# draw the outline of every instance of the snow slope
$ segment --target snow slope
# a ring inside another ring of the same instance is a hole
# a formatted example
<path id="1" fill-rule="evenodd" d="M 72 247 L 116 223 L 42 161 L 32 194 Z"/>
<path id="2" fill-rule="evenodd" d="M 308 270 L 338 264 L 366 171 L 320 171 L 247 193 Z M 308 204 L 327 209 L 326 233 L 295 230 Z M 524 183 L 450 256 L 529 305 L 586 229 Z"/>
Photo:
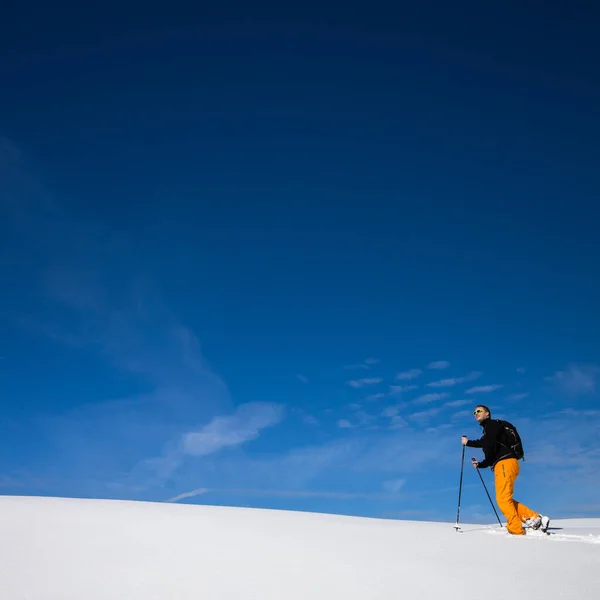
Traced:
<path id="1" fill-rule="evenodd" d="M 308 513 L 153 503 L 0 496 L 0 599 L 5 600 L 199 600 L 226 600 L 437 599 L 449 600 L 479 597 L 489 600 L 550 600 L 557 599 L 598 600 L 600 596 L 600 519 L 551 522 L 554 535 L 507 536 L 498 526 L 462 525 L 463 533 L 456 533 L 453 524 L 369 519 Z"/>

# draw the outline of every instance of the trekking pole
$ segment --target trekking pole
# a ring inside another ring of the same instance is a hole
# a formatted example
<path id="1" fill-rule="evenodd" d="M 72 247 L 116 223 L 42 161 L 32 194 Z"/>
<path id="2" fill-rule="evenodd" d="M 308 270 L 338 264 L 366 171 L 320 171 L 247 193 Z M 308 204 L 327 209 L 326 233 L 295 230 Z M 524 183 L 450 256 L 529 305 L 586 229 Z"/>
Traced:
<path id="1" fill-rule="evenodd" d="M 480 479 L 486 492 L 487 496 L 494 511 L 498 520 L 500 527 L 504 527 L 503 526 L 497 512 L 486 486 L 482 476 L 479 470 L 480 469 L 476 469 L 478 473 Z M 477 459 L 473 458 L 472 460 L 473 462 Z"/>
<path id="2" fill-rule="evenodd" d="M 460 478 L 459 489 L 458 504 L 457 515 L 455 529 L 458 532 L 460 529 L 459 525 L 460 509 L 461 501 L 462 485 L 464 466 L 465 447 L 463 444 L 462 451 L 462 456 L 461 467 Z"/>

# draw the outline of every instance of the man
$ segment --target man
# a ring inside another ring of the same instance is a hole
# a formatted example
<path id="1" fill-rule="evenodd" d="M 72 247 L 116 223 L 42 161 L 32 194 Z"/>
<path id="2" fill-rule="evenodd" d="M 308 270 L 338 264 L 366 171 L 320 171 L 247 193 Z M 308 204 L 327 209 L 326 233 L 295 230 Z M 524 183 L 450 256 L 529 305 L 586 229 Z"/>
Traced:
<path id="1" fill-rule="evenodd" d="M 492 419 L 490 409 L 484 405 L 477 405 L 474 411 L 474 416 L 484 430 L 481 438 L 477 440 L 470 440 L 466 437 L 462 436 L 462 444 L 467 447 L 482 448 L 485 456 L 484 460 L 480 462 L 473 460 L 473 467 L 478 468 L 485 468 L 490 467 L 494 473 L 497 504 L 507 520 L 507 529 L 510 534 L 519 535 L 526 534 L 522 524 L 527 522 L 532 529 L 540 529 L 545 532 L 548 528 L 550 520 L 547 516 L 543 516 L 513 499 L 515 481 L 518 476 L 520 469 L 517 457 L 510 447 L 502 444 L 504 430 L 501 423 Z"/>

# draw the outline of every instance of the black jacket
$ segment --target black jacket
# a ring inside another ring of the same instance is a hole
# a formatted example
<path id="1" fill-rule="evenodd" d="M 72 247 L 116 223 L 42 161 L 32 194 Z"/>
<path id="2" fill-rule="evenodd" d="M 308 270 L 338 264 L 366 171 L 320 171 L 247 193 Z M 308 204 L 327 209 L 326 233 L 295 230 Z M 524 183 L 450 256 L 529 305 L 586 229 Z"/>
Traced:
<path id="1" fill-rule="evenodd" d="M 481 438 L 477 440 L 468 440 L 466 446 L 478 448 L 482 448 L 485 456 L 484 460 L 478 463 L 478 468 L 485 468 L 490 467 L 493 469 L 497 462 L 504 459 L 517 457 L 510 448 L 502 444 L 504 430 L 502 424 L 496 420 L 489 418 L 480 423 L 483 429 L 483 434 Z"/>

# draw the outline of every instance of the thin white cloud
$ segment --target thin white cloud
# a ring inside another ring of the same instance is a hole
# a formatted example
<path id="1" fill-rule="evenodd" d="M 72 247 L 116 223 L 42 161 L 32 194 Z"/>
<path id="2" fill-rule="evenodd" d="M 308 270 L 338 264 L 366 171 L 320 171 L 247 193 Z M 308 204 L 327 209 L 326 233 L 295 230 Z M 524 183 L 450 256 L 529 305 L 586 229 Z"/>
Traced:
<path id="1" fill-rule="evenodd" d="M 446 392 L 441 393 L 431 393 L 420 396 L 412 401 L 415 404 L 424 404 L 444 399 L 450 396 L 450 394 Z"/>
<path id="2" fill-rule="evenodd" d="M 189 432 L 180 436 L 177 444 L 167 444 L 161 456 L 144 460 L 137 464 L 132 475 L 143 476 L 143 481 L 158 485 L 171 476 L 181 467 L 187 457 L 200 458 L 215 454 L 226 448 L 232 448 L 253 440 L 257 439 L 263 429 L 277 425 L 284 417 L 284 406 L 275 404 L 255 402 L 241 405 L 231 415 L 214 417 L 207 424 L 196 431 Z"/>
<path id="3" fill-rule="evenodd" d="M 273 455 L 268 458 L 239 457 L 234 463 L 230 463 L 234 475 L 229 479 L 234 485 L 269 486 L 274 481 L 284 488 L 291 487 L 296 489 L 306 486 L 315 478 L 327 472 L 335 472 L 340 469 L 350 468 L 357 452 L 361 449 L 361 440 L 350 436 L 341 436 L 320 445 L 296 447 Z M 224 478 L 220 472 L 218 479 L 219 485 L 223 484 Z M 201 471 L 195 476 L 203 476 Z"/>
<path id="4" fill-rule="evenodd" d="M 356 421 L 356 425 L 359 427 L 364 427 L 368 426 L 375 421 L 377 417 L 371 414 L 370 414 L 363 410 L 358 410 L 353 416 Z"/>
<path id="5" fill-rule="evenodd" d="M 387 492 L 398 493 L 406 483 L 406 478 L 401 478 L 385 481 L 384 481 L 382 485 Z"/>
<path id="6" fill-rule="evenodd" d="M 389 385 L 389 395 L 398 395 L 418 388 L 420 386 L 414 385 Z"/>
<path id="7" fill-rule="evenodd" d="M 276 425 L 282 420 L 284 412 L 282 406 L 268 403 L 250 403 L 239 406 L 233 415 L 216 417 L 198 431 L 186 433 L 182 437 L 181 445 L 183 453 L 196 457 L 209 455 L 227 447 L 236 446 L 255 439 L 259 437 L 261 430 Z"/>
<path id="8" fill-rule="evenodd" d="M 582 409 L 564 408 L 566 409 L 559 410 L 549 416 L 562 417 L 560 416 L 566 416 L 575 418 L 588 417 L 595 417 L 600 419 L 600 410 L 596 409 Z"/>
<path id="9" fill-rule="evenodd" d="M 434 407 L 432 408 L 410 414 L 407 418 L 411 420 L 419 421 L 419 422 L 423 423 L 427 421 L 432 417 L 438 415 L 441 409 L 438 407 Z"/>
<path id="10" fill-rule="evenodd" d="M 469 394 L 484 393 L 490 393 L 494 391 L 498 390 L 504 387 L 503 385 L 499 384 L 491 384 L 493 385 L 477 386 L 467 389 L 465 393 Z"/>
<path id="11" fill-rule="evenodd" d="M 422 370 L 415 368 L 405 371 L 401 372 L 396 375 L 396 380 L 410 380 L 414 379 L 418 377 L 422 374 Z"/>
<path id="12" fill-rule="evenodd" d="M 357 407 L 353 413 L 351 419 L 346 418 L 338 420 L 337 423 L 338 428 L 345 429 L 371 428 L 373 423 L 377 420 L 377 416 L 370 414 L 365 411 L 360 409 L 360 406 L 356 405 Z"/>
<path id="13" fill-rule="evenodd" d="M 456 421 L 457 420 L 462 420 L 473 417 L 473 413 L 469 410 L 463 410 L 457 412 L 452 415 L 452 420 Z"/>
<path id="14" fill-rule="evenodd" d="M 346 365 L 342 368 L 345 370 L 368 370 L 372 366 L 380 363 L 379 359 L 370 357 L 364 360 L 362 363 Z"/>
<path id="15" fill-rule="evenodd" d="M 396 416 L 399 412 L 399 407 L 396 405 L 391 405 L 393 406 L 389 406 L 382 410 L 381 415 L 381 416 L 386 417 L 392 417 Z"/>
<path id="16" fill-rule="evenodd" d="M 178 495 L 167 500 L 167 502 L 177 502 L 184 499 L 196 497 L 200 495 L 203 495 L 209 492 L 210 490 L 203 488 L 199 488 L 188 492 L 182 493 Z"/>
<path id="17" fill-rule="evenodd" d="M 598 382 L 600 378 L 600 366 L 596 365 L 570 365 L 565 371 L 558 371 L 552 376 L 545 379 L 552 383 L 561 391 L 571 396 L 576 396 L 592 394 L 596 392 L 598 387 Z"/>
<path id="18" fill-rule="evenodd" d="M 296 376 L 299 381 L 304 384 L 308 384 L 309 382 L 308 378 L 305 376 L 301 374 L 297 374 Z"/>
<path id="19" fill-rule="evenodd" d="M 365 399 L 366 401 L 371 402 L 379 400 L 384 398 L 387 396 L 383 393 L 377 393 L 369 395 Z"/>
<path id="20" fill-rule="evenodd" d="M 463 406 L 470 403 L 472 401 L 464 399 L 459 399 L 461 400 L 456 400 L 448 402 L 443 405 L 446 407 L 458 407 Z"/>
<path id="21" fill-rule="evenodd" d="M 520 367 L 515 370 L 519 373 L 522 374 L 526 373 L 526 368 L 522 367 Z"/>
<path id="22" fill-rule="evenodd" d="M 402 417 L 398 415 L 396 415 L 391 418 L 391 421 L 389 427 L 390 431 L 391 430 L 403 429 L 409 426 L 406 420 Z"/>
<path id="23" fill-rule="evenodd" d="M 393 500 L 399 498 L 398 493 L 402 486 L 401 479 L 388 482 L 384 482 L 383 486 L 387 493 L 375 492 L 351 492 L 320 490 L 272 489 L 258 489 L 246 488 L 236 489 L 218 488 L 194 490 L 190 492 L 183 493 L 167 500 L 166 502 L 176 502 L 182 499 L 207 494 L 232 495 L 254 497 L 310 498 L 321 498 L 343 500 L 357 499 L 376 500 Z"/>
<path id="24" fill-rule="evenodd" d="M 231 411 L 232 403 L 226 385 L 206 362 L 195 334 L 165 303 L 160 280 L 153 277 L 139 257 L 144 241 L 96 221 L 80 219 L 53 199 L 50 203 L 46 193 L 27 172 L 18 152 L 11 151 L 7 161 L 4 141 L 0 143 L 0 220 L 11 232 L 5 258 L 23 255 L 19 265 L 20 280 L 6 293 L 8 313 L 3 315 L 33 333 L 51 338 L 54 342 L 75 348 L 82 359 L 96 361 L 111 384 L 107 392 L 118 399 L 109 401 L 95 395 L 93 402 L 82 402 L 67 412 L 31 416 L 52 453 L 45 459 L 55 464 L 63 479 L 73 481 L 102 480 L 94 492 L 102 494 L 108 484 L 138 491 L 160 484 L 180 465 L 185 455 L 179 444 L 186 423 L 204 423 L 215 415 Z M 23 293 L 36 296 L 36 307 L 15 302 Z M 65 362 L 64 372 L 58 371 L 58 378 L 68 378 L 74 365 Z M 85 383 L 81 389 L 74 388 L 74 396 L 86 397 Z M 15 199 L 10 206 L 2 201 L 7 194 Z M 145 390 L 127 397 L 131 390 Z M 157 454 L 158 458 L 143 460 L 149 455 Z"/>
<path id="25" fill-rule="evenodd" d="M 463 377 L 448 378 L 428 383 L 426 387 L 432 387 L 436 388 L 441 387 L 452 387 L 459 384 L 467 382 L 472 381 L 482 376 L 482 372 L 475 371 Z"/>
<path id="26" fill-rule="evenodd" d="M 194 482 L 201 482 L 201 487 L 242 487 L 266 489 L 275 481 L 280 489 L 310 489 L 312 482 L 332 480 L 340 475 L 347 476 L 366 490 L 371 486 L 375 475 L 382 474 L 382 480 L 391 480 L 401 478 L 418 471 L 433 460 L 442 465 L 453 465 L 450 450 L 456 445 L 456 435 L 432 436 L 420 428 L 410 427 L 402 417 L 398 415 L 380 424 L 377 432 L 365 427 L 357 436 L 354 429 L 343 429 L 331 440 L 323 444 L 293 448 L 275 455 L 253 457 L 250 453 L 235 457 L 219 456 L 210 461 L 198 461 L 191 474 L 194 479 L 187 479 L 188 486 L 181 491 L 198 487 Z M 185 485 L 182 472 L 177 485 Z"/>
<path id="27" fill-rule="evenodd" d="M 409 427 L 401 418 L 397 417 L 398 421 L 386 431 L 370 437 L 356 440 L 352 454 L 348 458 L 348 464 L 355 473 L 364 473 L 371 480 L 374 474 L 378 472 L 391 474 L 386 479 L 397 479 L 420 470 L 434 459 L 438 463 L 452 465 L 451 450 L 456 444 L 456 436 L 431 436 L 422 430 Z M 398 433 L 389 429 L 402 429 L 402 436 Z"/>
<path id="28" fill-rule="evenodd" d="M 522 393 L 517 393 L 511 394 L 508 396 L 508 400 L 512 401 L 516 401 L 524 399 L 530 396 L 530 393 L 526 392 Z"/>
<path id="29" fill-rule="evenodd" d="M 319 424 L 319 422 L 313 415 L 309 414 L 301 408 L 291 408 L 291 412 L 297 415 L 301 420 L 305 424 L 314 426 Z"/>
<path id="30" fill-rule="evenodd" d="M 434 361 L 430 363 L 429 362 L 428 369 L 430 369 L 439 370 L 448 368 L 451 364 L 447 361 L 440 360 L 442 361 Z"/>
<path id="31" fill-rule="evenodd" d="M 356 380 L 351 380 L 347 382 L 349 386 L 356 388 L 361 388 L 370 385 L 375 385 L 380 383 L 384 380 L 379 377 L 373 377 L 371 378 L 364 378 Z"/>
<path id="32" fill-rule="evenodd" d="M 526 457 L 533 469 L 530 475 L 536 485 L 546 488 L 553 504 L 561 503 L 565 508 L 572 507 L 575 493 L 583 501 L 594 499 L 600 497 L 600 452 L 597 441 L 600 428 L 600 409 L 579 410 L 568 408 L 549 413 L 540 412 L 531 422 L 520 425 L 520 434 L 524 441 Z"/>

